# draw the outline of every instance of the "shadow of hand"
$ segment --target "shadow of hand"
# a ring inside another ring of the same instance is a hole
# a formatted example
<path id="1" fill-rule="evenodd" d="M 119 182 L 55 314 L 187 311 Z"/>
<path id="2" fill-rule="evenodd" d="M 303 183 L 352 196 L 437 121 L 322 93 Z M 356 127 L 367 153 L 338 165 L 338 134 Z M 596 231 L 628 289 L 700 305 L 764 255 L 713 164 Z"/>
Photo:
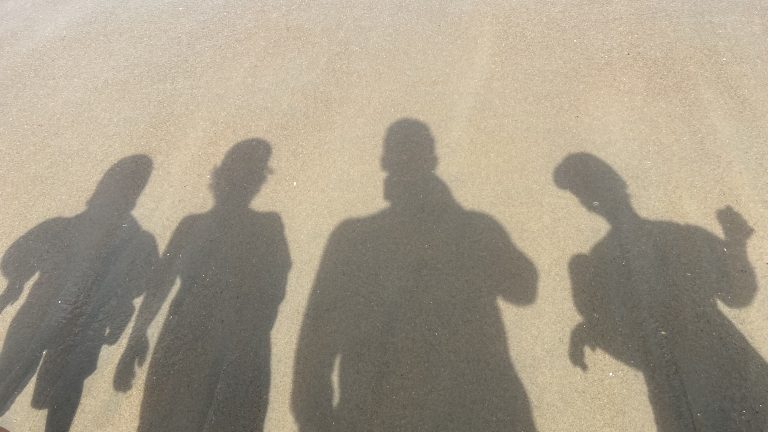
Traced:
<path id="1" fill-rule="evenodd" d="M 588 367 L 585 360 L 584 349 L 588 346 L 594 351 L 595 347 L 587 342 L 587 330 L 583 323 L 582 323 L 572 330 L 569 347 L 569 358 L 572 364 L 583 371 L 587 371 Z"/>
<path id="2" fill-rule="evenodd" d="M 743 216 L 730 206 L 727 206 L 717 211 L 716 213 L 718 221 L 722 227 L 726 239 L 739 242 L 745 241 L 754 233 L 754 229 L 750 226 Z"/>
<path id="3" fill-rule="evenodd" d="M 136 368 L 141 367 L 144 363 L 146 359 L 149 347 L 149 342 L 146 335 L 142 335 L 135 337 L 131 337 L 125 351 L 121 357 L 117 365 L 113 384 L 115 389 L 120 392 L 128 392 L 133 386 L 133 381 L 135 377 Z"/>

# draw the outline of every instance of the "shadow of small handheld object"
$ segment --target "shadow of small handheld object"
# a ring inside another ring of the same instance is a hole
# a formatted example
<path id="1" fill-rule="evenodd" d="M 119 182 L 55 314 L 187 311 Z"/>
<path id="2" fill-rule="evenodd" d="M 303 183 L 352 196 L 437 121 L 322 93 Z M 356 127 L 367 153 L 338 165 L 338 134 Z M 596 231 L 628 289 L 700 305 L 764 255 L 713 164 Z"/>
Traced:
<path id="1" fill-rule="evenodd" d="M 727 206 L 717 211 L 716 216 L 723 230 L 726 240 L 739 241 L 745 241 L 754 233 L 754 229 L 750 226 L 744 217 L 730 206 Z"/>

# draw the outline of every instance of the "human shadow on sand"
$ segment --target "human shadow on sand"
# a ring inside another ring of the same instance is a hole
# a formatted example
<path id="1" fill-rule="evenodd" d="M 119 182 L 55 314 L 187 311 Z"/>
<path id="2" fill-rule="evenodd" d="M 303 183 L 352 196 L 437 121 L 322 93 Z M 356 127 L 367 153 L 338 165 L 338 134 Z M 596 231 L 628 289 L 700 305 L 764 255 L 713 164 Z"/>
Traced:
<path id="1" fill-rule="evenodd" d="M 318 271 L 301 330 L 296 359 L 292 399 L 294 415 L 302 431 L 535 431 L 530 405 L 525 390 L 512 365 L 497 299 L 523 305 L 531 304 L 536 296 L 537 272 L 532 262 L 513 245 L 501 225 L 488 215 L 466 210 L 453 198 L 446 184 L 434 174 L 437 163 L 433 138 L 426 124 L 407 118 L 390 125 L 385 139 L 382 167 L 387 174 L 384 184 L 384 196 L 390 207 L 370 216 L 344 221 L 332 232 Z M 338 377 L 335 391 L 332 377 Z"/>
<path id="2" fill-rule="evenodd" d="M 11 322 L 0 355 L 0 415 L 5 413 L 38 370 L 31 405 L 37 409 L 47 409 L 46 431 L 68 431 L 82 397 L 84 382 L 96 369 L 102 346 L 115 344 L 122 335 L 134 312 L 132 301 L 144 293 L 144 278 L 157 260 L 157 247 L 153 236 L 142 229 L 131 213 L 150 176 L 152 165 L 151 159 L 143 154 L 122 159 L 113 165 L 102 178 L 83 212 L 72 217 L 58 217 L 39 224 L 12 244 L 2 259 L 2 272 L 8 281 L 7 288 L 0 297 L 0 313 L 19 298 L 30 281 L 37 277 L 28 289 L 28 295 Z"/>
<path id="3" fill-rule="evenodd" d="M 643 373 L 658 430 L 664 432 L 766 431 L 768 369 L 765 362 L 736 327 L 719 309 L 719 302 L 734 309 L 750 305 L 757 290 L 755 275 L 747 257 L 746 241 L 754 232 L 741 215 L 729 207 L 719 210 L 717 216 L 723 230 L 723 239 L 697 226 L 644 219 L 632 208 L 626 183 L 608 164 L 591 154 L 579 153 L 568 156 L 556 169 L 554 179 L 558 186 L 573 193 L 587 210 L 604 218 L 610 225 L 609 233 L 593 247 L 588 255 L 578 254 L 570 260 L 570 271 L 574 302 L 584 320 L 571 333 L 570 360 L 575 365 L 587 371 L 584 347 L 598 348 Z"/>
<path id="4" fill-rule="evenodd" d="M 271 147 L 265 140 L 253 139 L 235 144 L 213 173 L 211 186 L 215 204 L 209 211 L 184 218 L 175 230 L 149 286 L 115 377 L 116 388 L 127 391 L 132 385 L 136 366 L 141 365 L 148 352 L 147 329 L 156 316 L 178 277 L 181 285 L 171 303 L 149 363 L 140 414 L 139 431 L 176 432 L 203 431 L 262 431 L 265 418 L 270 381 L 271 330 L 275 322 L 278 308 L 284 296 L 290 259 L 281 219 L 277 214 L 257 212 L 248 207 L 267 179 Z"/>

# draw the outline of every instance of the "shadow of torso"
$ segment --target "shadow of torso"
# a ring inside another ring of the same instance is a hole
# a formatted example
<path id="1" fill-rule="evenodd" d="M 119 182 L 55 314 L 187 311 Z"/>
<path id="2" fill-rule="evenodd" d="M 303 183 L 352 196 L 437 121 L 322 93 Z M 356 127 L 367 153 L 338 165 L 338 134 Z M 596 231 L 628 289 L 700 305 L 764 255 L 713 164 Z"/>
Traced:
<path id="1" fill-rule="evenodd" d="M 25 279 L 37 272 L 38 276 L 12 322 L 4 339 L 2 361 L 4 392 L 20 392 L 40 363 L 32 401 L 33 408 L 43 409 L 62 404 L 66 398 L 79 399 L 83 381 L 95 371 L 102 346 L 117 343 L 135 311 L 132 301 L 143 293 L 144 277 L 157 260 L 157 249 L 153 236 L 144 231 L 130 215 L 123 222 L 100 226 L 86 212 L 73 217 L 52 219 L 39 225 L 19 239 L 5 254 L 3 264 L 4 272 L 11 279 Z"/>
<path id="2" fill-rule="evenodd" d="M 284 296 L 286 277 L 291 264 L 279 215 L 246 210 L 242 213 L 222 215 L 214 212 L 186 217 L 180 224 L 169 245 L 169 253 L 178 255 L 176 270 L 181 284 L 171 304 L 150 363 L 141 414 L 140 431 L 153 431 L 262 430 L 270 381 L 270 332 L 275 321 L 278 307 Z"/>
<path id="3" fill-rule="evenodd" d="M 319 271 L 301 337 L 294 399 L 300 424 L 303 415 L 330 403 L 330 388 L 318 389 L 315 384 L 329 382 L 333 360 L 338 359 L 339 394 L 328 419 L 304 427 L 342 431 L 400 431 L 535 430 L 525 389 L 513 368 L 496 298 L 500 297 L 520 303 L 530 303 L 535 295 L 536 271 L 531 262 L 513 247 L 502 227 L 489 216 L 462 209 L 446 191 L 438 205 L 413 214 L 390 208 L 372 216 L 343 222 L 331 237 Z"/>
<path id="4" fill-rule="evenodd" d="M 642 220 L 636 224 L 613 229 L 586 255 L 578 255 L 570 262 L 575 304 L 587 322 L 594 343 L 617 359 L 643 372 L 659 431 L 762 431 L 766 425 L 764 407 L 768 401 L 768 368 L 762 358 L 730 320 L 719 310 L 718 299 L 727 305 L 746 295 L 729 281 L 725 247 L 722 240 L 701 228 L 667 222 Z"/>

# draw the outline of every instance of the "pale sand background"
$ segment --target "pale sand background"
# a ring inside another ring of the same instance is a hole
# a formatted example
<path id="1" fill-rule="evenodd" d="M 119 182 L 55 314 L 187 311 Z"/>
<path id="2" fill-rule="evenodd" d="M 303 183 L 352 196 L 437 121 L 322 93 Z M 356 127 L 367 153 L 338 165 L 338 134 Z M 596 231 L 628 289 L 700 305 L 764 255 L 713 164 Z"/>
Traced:
<path id="1" fill-rule="evenodd" d="M 294 263 L 273 335 L 273 377 L 266 428 L 271 431 L 296 430 L 289 408 L 293 355 L 308 293 L 328 234 L 342 219 L 371 212 L 384 205 L 378 160 L 385 127 L 400 116 L 414 116 L 430 124 L 437 139 L 440 173 L 463 205 L 495 216 L 540 272 L 539 299 L 529 308 L 501 304 L 513 361 L 527 389 L 540 431 L 654 431 L 642 376 L 600 351 L 586 354 L 590 369 L 585 375 L 567 359 L 568 332 L 580 320 L 571 299 L 567 262 L 574 253 L 586 252 L 608 227 L 553 184 L 552 169 L 571 151 L 589 151 L 609 162 L 627 181 L 636 207 L 643 216 L 695 224 L 720 234 L 714 211 L 731 203 L 757 230 L 748 247 L 762 287 L 751 307 L 726 311 L 757 349 L 768 357 L 768 7 L 761 0 L 685 2 L 503 1 L 405 2 L 383 1 L 211 1 L 195 2 L 140 0 L 125 2 L 4 0 L 0 8 L 0 252 L 28 229 L 48 218 L 79 213 L 103 172 L 120 157 L 136 153 L 150 154 L 156 168 L 134 214 L 163 247 L 182 216 L 209 208 L 208 174 L 232 144 L 246 137 L 264 137 L 273 143 L 275 174 L 252 206 L 279 212 L 283 217 Z M 111 389 L 114 366 L 126 340 L 102 351 L 98 371 L 90 377 L 72 431 L 135 431 L 144 376 L 131 393 L 121 394 Z M 29 409 L 32 384 L 0 423 L 14 432 L 42 430 L 46 413 Z M 0 332 L 5 329 L 20 302 L 0 316 Z"/>

